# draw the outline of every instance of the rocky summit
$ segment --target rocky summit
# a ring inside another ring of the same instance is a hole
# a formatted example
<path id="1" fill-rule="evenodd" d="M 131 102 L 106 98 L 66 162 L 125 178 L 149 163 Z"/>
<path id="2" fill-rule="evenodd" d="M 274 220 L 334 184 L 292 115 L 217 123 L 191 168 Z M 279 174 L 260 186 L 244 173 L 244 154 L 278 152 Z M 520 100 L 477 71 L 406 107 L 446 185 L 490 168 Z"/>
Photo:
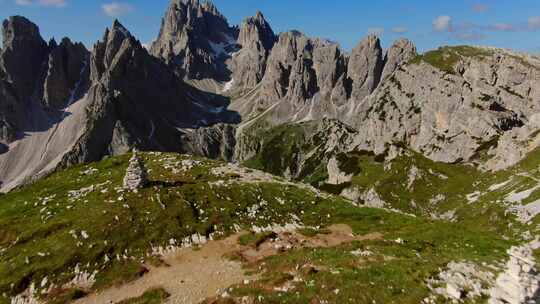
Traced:
<path id="1" fill-rule="evenodd" d="M 295 30 L 276 33 L 261 11 L 233 26 L 211 1 L 171 0 L 155 40 L 147 48 L 116 19 L 90 49 L 70 38 L 43 40 L 38 26 L 23 16 L 11 16 L 1 24 L 3 41 L 0 58 L 0 303 L 204 303 L 208 304 L 261 303 L 538 303 L 540 299 L 540 57 L 498 48 L 474 46 L 444 46 L 420 54 L 411 40 L 400 39 L 385 47 L 376 35 L 364 36 L 350 52 L 329 39 L 312 37 Z"/>

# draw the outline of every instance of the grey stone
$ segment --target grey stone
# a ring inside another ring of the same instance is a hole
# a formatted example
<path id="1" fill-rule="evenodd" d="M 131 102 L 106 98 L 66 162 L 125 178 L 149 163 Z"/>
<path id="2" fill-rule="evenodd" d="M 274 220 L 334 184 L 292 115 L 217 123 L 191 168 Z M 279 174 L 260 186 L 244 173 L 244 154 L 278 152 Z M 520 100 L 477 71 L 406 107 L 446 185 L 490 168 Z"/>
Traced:
<path id="1" fill-rule="evenodd" d="M 235 87 L 245 90 L 248 90 L 256 86 L 263 78 L 266 71 L 266 62 L 276 40 L 276 37 L 272 29 L 265 19 L 261 12 L 257 12 L 256 16 L 245 19 L 240 27 L 238 42 L 241 48 L 239 51 L 233 54 L 231 66 L 232 74 L 232 80 Z"/>
<path id="2" fill-rule="evenodd" d="M 130 191 L 136 191 L 141 188 L 143 188 L 148 182 L 147 171 L 143 161 L 138 155 L 136 150 L 134 150 L 124 177 L 123 182 L 123 188 Z"/>

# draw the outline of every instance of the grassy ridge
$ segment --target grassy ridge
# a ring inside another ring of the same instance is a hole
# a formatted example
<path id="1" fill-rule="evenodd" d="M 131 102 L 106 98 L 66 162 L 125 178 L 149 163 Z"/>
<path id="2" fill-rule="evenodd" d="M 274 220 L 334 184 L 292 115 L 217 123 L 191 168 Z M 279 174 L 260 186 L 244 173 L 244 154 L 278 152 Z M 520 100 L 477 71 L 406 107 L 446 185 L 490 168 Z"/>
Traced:
<path id="1" fill-rule="evenodd" d="M 277 168 L 271 166 L 274 155 L 289 155 L 285 160 L 280 159 L 280 164 L 296 159 L 301 155 L 313 155 L 301 164 L 303 171 L 298 180 L 309 183 L 327 192 L 339 194 L 346 188 L 356 188 L 361 194 L 373 188 L 388 207 L 425 217 L 447 217 L 478 228 L 503 234 L 511 238 L 520 235 L 522 227 L 514 221 L 514 216 L 507 212 L 503 203 L 506 197 L 513 191 L 525 190 L 537 184 L 536 180 L 519 175 L 525 173 L 540 176 L 537 169 L 540 164 L 540 151 L 533 152 L 518 165 L 510 169 L 493 174 L 489 172 L 483 172 L 472 165 L 464 164 L 450 164 L 431 161 L 420 154 L 409 150 L 402 155 L 390 161 L 385 161 L 385 155 L 377 155 L 367 152 L 357 152 L 328 155 L 319 147 L 324 147 L 323 141 L 311 140 L 312 144 L 308 146 L 300 146 L 300 140 L 292 140 L 281 144 L 279 138 L 306 138 L 305 131 L 302 136 L 294 135 L 298 133 L 299 127 L 287 124 L 268 131 L 261 142 L 273 144 L 263 144 L 258 155 L 244 163 L 247 166 L 272 172 L 274 174 L 283 175 L 292 170 L 283 166 Z M 322 157 L 329 158 L 333 156 L 337 158 L 341 172 L 353 174 L 352 181 L 341 185 L 325 185 L 328 176 L 325 163 L 318 160 Z M 492 192 L 489 187 L 511 180 L 510 186 Z M 540 190 L 536 190 L 523 203 L 528 203 L 540 198 Z M 290 152 L 292 143 L 299 148 L 297 152 Z M 479 197 L 472 201 L 471 195 L 477 192 Z M 291 153 L 278 154 L 287 150 Z"/>
<path id="2" fill-rule="evenodd" d="M 429 51 L 423 54 L 417 56 L 410 61 L 411 64 L 418 64 L 421 62 L 425 62 L 439 69 L 440 70 L 449 74 L 456 74 L 455 66 L 462 57 L 473 57 L 480 58 L 490 56 L 493 54 L 491 51 L 480 48 L 468 46 L 444 46 L 446 47 L 441 47 L 436 50 Z"/>
<path id="3" fill-rule="evenodd" d="M 150 171 L 151 185 L 137 193 L 117 192 L 126 169 L 128 156 L 124 156 L 108 159 L 98 163 L 75 167 L 55 174 L 23 189 L 8 194 L 0 198 L 0 294 L 13 295 L 23 292 L 33 281 L 39 288 L 43 279 L 47 277 L 46 288 L 52 281 L 58 285 L 73 280 L 75 267 L 79 265 L 80 270 L 91 274 L 97 271 L 95 288 L 102 288 L 136 278 L 144 272 L 143 263 L 153 262 L 147 255 L 152 246 L 166 246 L 173 240 L 179 240 L 194 234 L 208 236 L 213 233 L 226 234 L 232 232 L 234 223 L 243 227 L 255 225 L 265 226 L 272 223 L 283 224 L 293 221 L 292 215 L 301 216 L 301 210 L 308 201 L 318 204 L 340 199 L 326 199 L 306 190 L 274 183 L 249 184 L 232 182 L 227 185 L 211 184 L 219 180 L 234 180 L 236 177 L 218 177 L 211 174 L 210 169 L 221 164 L 213 161 L 202 160 L 190 170 L 174 173 L 163 164 L 192 160 L 188 156 L 146 154 L 145 159 Z M 70 200 L 68 192 L 90 186 L 95 185 L 95 190 L 75 201 Z M 249 208 L 265 200 L 267 205 L 253 218 L 248 216 Z M 321 219 L 316 216 L 309 216 L 312 223 Z M 82 172 L 98 170 L 86 175 Z"/>
<path id="4" fill-rule="evenodd" d="M 426 285 L 427 279 L 434 276 L 451 261 L 471 261 L 481 265 L 483 263 L 492 264 L 496 261 L 504 261 L 506 257 L 505 251 L 513 242 L 501 239 L 496 233 L 480 232 L 469 229 L 458 224 L 404 216 L 399 214 L 384 214 L 377 210 L 366 208 L 352 208 L 338 205 L 330 210 L 320 210 L 333 215 L 331 221 L 335 223 L 346 223 L 353 227 L 354 232 L 359 235 L 377 232 L 384 234 L 383 240 L 357 241 L 331 248 L 310 248 L 298 249 L 288 253 L 271 257 L 251 267 L 263 277 L 254 283 L 232 287 L 231 294 L 236 297 L 250 296 L 261 300 L 256 303 L 358 303 L 419 303 L 431 294 Z M 367 257 L 360 257 L 352 254 L 359 251 L 368 251 L 372 253 Z M 289 286 L 289 290 L 283 291 L 282 286 Z M 311 270 L 303 271 L 306 266 Z"/>
<path id="5" fill-rule="evenodd" d="M 137 193 L 118 192 L 126 168 L 129 155 L 107 159 L 98 163 L 78 166 L 54 174 L 30 186 L 0 197 L 0 293 L 6 298 L 18 294 L 34 282 L 38 288 L 46 277 L 45 289 L 53 282 L 58 286 L 73 279 L 75 266 L 89 273 L 97 272 L 95 290 L 134 279 L 145 273 L 144 264 L 153 262 L 156 258 L 147 255 L 152 246 L 162 246 L 196 233 L 207 236 L 211 234 L 226 235 L 233 232 L 233 224 L 248 229 L 254 225 L 284 224 L 296 221 L 315 227 L 341 223 L 350 225 L 356 234 L 382 233 L 385 238 L 375 241 L 360 241 L 331 248 L 302 249 L 264 260 L 261 282 L 234 288 L 233 296 L 264 294 L 264 303 L 310 303 L 314 298 L 327 300 L 331 303 L 348 303 L 350 297 L 360 303 L 390 303 L 402 298 L 404 303 L 416 303 L 429 294 L 424 283 L 449 261 L 468 261 L 491 264 L 505 260 L 507 249 L 520 240 L 504 238 L 509 234 L 504 218 L 494 218 L 492 213 L 478 209 L 477 217 L 455 223 L 405 215 L 377 209 L 355 207 L 340 197 L 320 195 L 305 188 L 280 182 L 244 183 L 234 173 L 219 177 L 211 172 L 223 163 L 181 155 L 148 153 L 144 155 L 150 177 L 150 185 Z M 365 187 L 377 187 L 383 197 L 397 206 L 415 194 L 419 205 L 433 195 L 428 189 L 438 188 L 458 192 L 455 199 L 449 197 L 441 206 L 457 204 L 457 199 L 469 191 L 469 183 L 483 176 L 472 168 L 431 163 L 423 158 L 396 160 L 387 173 L 377 158 L 368 154 L 355 154 L 345 164 L 358 166 L 353 184 Z M 303 264 L 314 264 L 319 269 L 316 273 L 302 274 L 303 282 L 292 292 L 279 292 L 274 290 L 288 273 Z M 401 186 L 411 164 L 433 172 L 434 177 L 416 181 L 413 191 L 408 192 Z M 75 201 L 68 192 L 95 185 L 95 190 Z M 82 296 L 77 290 L 59 290 L 55 293 L 67 299 Z M 358 249 L 372 251 L 374 255 L 365 261 L 350 253 Z M 253 235 L 243 240 L 248 244 L 256 244 L 271 236 Z M 523 170 L 537 166 L 538 160 L 533 156 L 521 164 Z M 494 177 L 498 183 L 514 173 L 508 172 Z M 362 299 L 353 298 L 361 290 Z"/>

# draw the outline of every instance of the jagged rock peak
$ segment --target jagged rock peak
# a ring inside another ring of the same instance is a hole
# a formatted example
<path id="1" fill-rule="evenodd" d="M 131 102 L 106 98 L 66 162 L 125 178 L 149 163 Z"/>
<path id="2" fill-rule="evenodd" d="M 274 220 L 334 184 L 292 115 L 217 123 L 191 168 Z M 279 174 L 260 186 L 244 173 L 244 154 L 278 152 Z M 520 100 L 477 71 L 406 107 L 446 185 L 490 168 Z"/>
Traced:
<path id="1" fill-rule="evenodd" d="M 223 15 L 218 11 L 218 10 L 216 6 L 210 1 L 190 0 L 174 0 L 170 3 L 172 4 L 181 5 L 183 6 L 178 6 L 178 8 L 192 8 L 197 10 L 198 11 L 202 11 L 210 13 L 214 15 L 221 16 Z"/>
<path id="2" fill-rule="evenodd" d="M 133 37 L 129 31 L 116 19 L 115 19 L 109 32 L 109 40 L 111 37 L 118 36 L 124 39 Z"/>
<path id="3" fill-rule="evenodd" d="M 142 46 L 118 20 L 115 19 L 111 27 L 106 29 L 102 41 L 97 42 L 94 46 L 91 58 L 91 79 L 95 81 L 99 80 L 104 71 L 111 65 L 116 55 L 126 40 L 129 41 L 131 46 L 142 48 Z"/>
<path id="4" fill-rule="evenodd" d="M 215 5 L 210 1 L 203 1 L 201 6 L 203 10 L 204 11 L 205 11 L 212 14 L 212 15 L 219 16 L 223 18 L 225 18 L 219 11 Z"/>
<path id="5" fill-rule="evenodd" d="M 48 46 L 41 36 L 38 26 L 22 16 L 13 16 L 3 22 L 2 32 L 3 36 L 3 48 L 0 55 L 0 66 L 8 76 L 9 81 L 14 84 L 20 96 L 29 97 L 34 91 L 39 80 L 43 62 L 47 55 L 48 50 Z"/>
<path id="6" fill-rule="evenodd" d="M 48 58 L 48 68 L 44 84 L 43 97 L 44 106 L 48 108 L 57 109 L 61 108 L 74 101 L 79 92 L 75 92 L 83 86 L 83 80 L 87 75 L 87 65 L 89 57 L 89 52 L 82 43 L 74 43 L 68 38 L 63 38 L 58 46 L 54 38 L 49 44 L 50 52 Z"/>
<path id="7" fill-rule="evenodd" d="M 352 51 L 350 55 L 348 67 L 348 77 L 353 81 L 352 90 L 350 96 L 353 100 L 360 101 L 372 93 L 380 81 L 384 64 L 383 56 L 383 52 L 379 38 L 375 35 L 369 35 L 358 44 Z"/>
<path id="8" fill-rule="evenodd" d="M 415 53 L 416 51 L 416 47 L 413 42 L 406 38 L 400 38 L 394 42 L 391 48 L 396 48 L 406 50 L 414 50 Z"/>
<path id="9" fill-rule="evenodd" d="M 266 63 L 271 50 L 276 42 L 276 37 L 271 27 L 265 19 L 261 12 L 257 12 L 255 16 L 247 18 L 244 20 L 240 28 L 238 43 L 242 49 L 233 56 L 232 69 L 233 73 L 232 78 L 236 87 L 247 89 L 252 88 L 261 81 L 266 71 Z"/>
<path id="10" fill-rule="evenodd" d="M 192 79 L 213 78 L 223 78 L 220 67 L 223 57 L 227 57 L 226 48 L 231 44 L 236 44 L 237 30 L 230 27 L 224 16 L 219 13 L 214 5 L 208 2 L 201 2 L 197 0 L 173 0 L 164 16 L 159 34 L 150 49 L 151 54 L 174 66 L 178 74 Z"/>
<path id="11" fill-rule="evenodd" d="M 39 27 L 35 24 L 26 18 L 21 16 L 12 16 L 3 21 L 3 39 L 4 49 L 7 47 L 14 46 L 18 43 L 22 43 L 26 41 L 33 41 L 42 45 L 46 45 L 46 42 L 42 38 L 40 34 Z"/>
<path id="12" fill-rule="evenodd" d="M 262 45 L 266 50 L 270 50 L 276 41 L 276 37 L 274 32 L 269 24 L 265 19 L 263 15 L 260 11 L 257 11 L 256 15 L 248 18 L 244 20 L 240 28 L 240 32 L 238 41 L 240 45 L 244 47 L 248 47 L 256 41 L 260 41 Z"/>
<path id="13" fill-rule="evenodd" d="M 171 38 L 180 35 L 183 31 L 188 29 L 205 35 L 219 34 L 229 29 L 226 18 L 218 11 L 215 5 L 208 1 L 190 0 L 172 0 L 163 20 L 158 39 Z"/>
<path id="14" fill-rule="evenodd" d="M 360 41 L 358 45 L 357 45 L 355 49 L 364 48 L 377 49 L 381 49 L 381 44 L 380 39 L 377 35 L 371 34 L 370 34 Z"/>
<path id="15" fill-rule="evenodd" d="M 414 44 L 410 40 L 402 38 L 393 43 L 393 44 L 388 50 L 385 57 L 385 65 L 381 79 L 384 80 L 390 76 L 399 66 L 407 62 L 413 58 L 417 55 L 417 50 Z"/>
<path id="16" fill-rule="evenodd" d="M 54 37 L 50 39 L 48 44 L 49 48 L 52 48 L 50 49 L 57 47 L 58 45 L 58 44 L 55 39 Z"/>

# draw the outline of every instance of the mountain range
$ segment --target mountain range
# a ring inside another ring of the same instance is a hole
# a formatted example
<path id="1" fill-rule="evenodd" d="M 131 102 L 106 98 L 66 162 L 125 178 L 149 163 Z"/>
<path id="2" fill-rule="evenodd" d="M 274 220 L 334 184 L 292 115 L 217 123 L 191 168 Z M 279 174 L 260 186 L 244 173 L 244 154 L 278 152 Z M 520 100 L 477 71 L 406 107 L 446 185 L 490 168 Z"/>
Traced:
<path id="1" fill-rule="evenodd" d="M 420 54 L 411 40 L 399 39 L 385 49 L 376 35 L 366 36 L 349 52 L 330 40 L 309 37 L 296 30 L 276 34 L 261 12 L 233 26 L 210 1 L 171 0 L 155 41 L 145 46 L 116 19 L 90 50 L 69 38 L 45 42 L 37 25 L 22 16 L 12 16 L 2 23 L 3 46 L 0 52 L 0 197 L 0 303 L 20 304 L 51 303 L 200 303 L 215 304 L 256 303 L 538 303 L 540 288 L 540 57 L 498 48 L 475 46 L 445 46 Z"/>

